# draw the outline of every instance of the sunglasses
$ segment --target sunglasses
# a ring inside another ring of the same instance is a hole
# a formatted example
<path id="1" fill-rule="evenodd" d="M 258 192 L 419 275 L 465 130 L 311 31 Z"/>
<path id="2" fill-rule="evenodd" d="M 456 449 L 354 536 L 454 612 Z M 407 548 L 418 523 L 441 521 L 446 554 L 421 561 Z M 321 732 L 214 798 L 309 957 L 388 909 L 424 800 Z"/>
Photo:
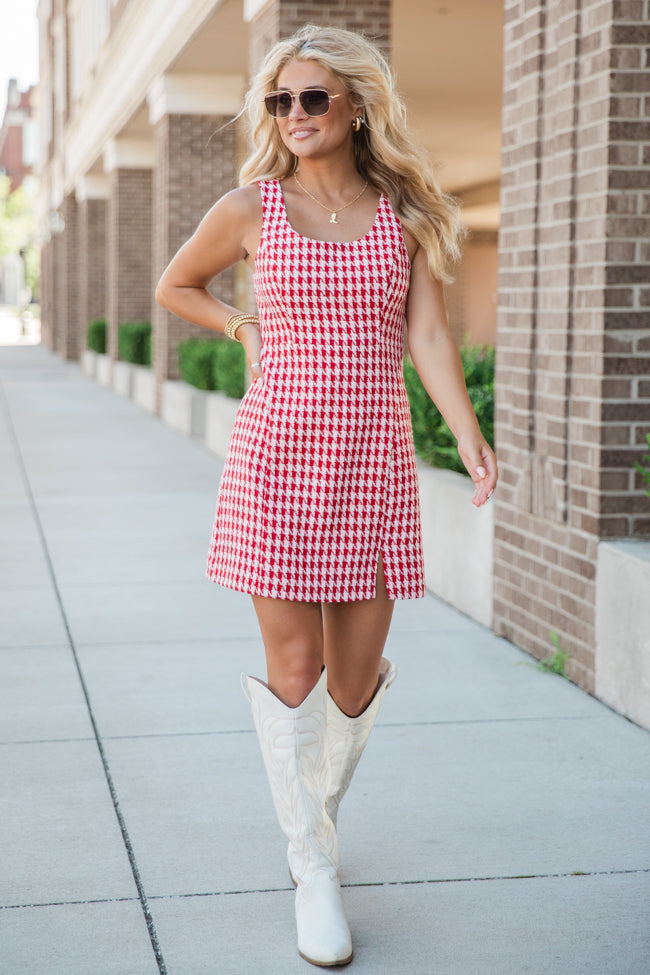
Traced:
<path id="1" fill-rule="evenodd" d="M 275 118 L 284 118 L 288 117 L 293 107 L 296 96 L 304 112 L 311 117 L 325 116 L 329 111 L 331 106 L 331 102 L 334 98 L 339 97 L 341 93 L 333 95 L 322 89 L 312 88 L 303 90 L 294 95 L 288 91 L 278 91 L 267 94 L 264 99 L 265 106 L 269 114 Z"/>

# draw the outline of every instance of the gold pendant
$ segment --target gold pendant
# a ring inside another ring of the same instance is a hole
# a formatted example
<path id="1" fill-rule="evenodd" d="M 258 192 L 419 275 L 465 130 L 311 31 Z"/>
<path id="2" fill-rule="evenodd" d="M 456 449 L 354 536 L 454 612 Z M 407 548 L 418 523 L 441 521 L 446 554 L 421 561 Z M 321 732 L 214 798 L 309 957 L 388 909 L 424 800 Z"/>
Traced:
<path id="1" fill-rule="evenodd" d="M 338 223 L 337 219 L 337 215 L 335 211 L 334 210 L 331 214 L 330 220 L 329 222 L 333 224 L 337 224 Z"/>

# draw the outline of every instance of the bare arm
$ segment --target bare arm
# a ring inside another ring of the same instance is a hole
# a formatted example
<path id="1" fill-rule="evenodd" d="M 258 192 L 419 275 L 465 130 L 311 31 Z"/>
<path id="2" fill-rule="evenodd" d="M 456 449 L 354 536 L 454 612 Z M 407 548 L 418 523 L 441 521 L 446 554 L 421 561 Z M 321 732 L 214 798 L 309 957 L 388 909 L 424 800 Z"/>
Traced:
<path id="1" fill-rule="evenodd" d="M 411 282 L 406 310 L 408 349 L 415 368 L 428 394 L 436 404 L 457 441 L 459 454 L 475 486 L 473 502 L 478 508 L 486 502 L 494 490 L 497 480 L 497 465 L 494 453 L 481 433 L 466 387 L 460 356 L 448 326 L 442 284 L 432 279 L 429 273 L 424 252 L 418 248 L 412 263 Z"/>
<path id="2" fill-rule="evenodd" d="M 240 311 L 212 296 L 207 289 L 213 278 L 221 272 L 241 260 L 251 260 L 257 249 L 261 224 L 261 204 L 258 187 L 246 187 L 231 192 L 220 199 L 205 216 L 191 238 L 181 247 L 164 272 L 156 288 L 155 297 L 158 303 L 181 318 L 217 332 L 223 332 L 228 319 Z M 261 345 L 259 329 L 255 325 L 245 324 L 238 329 L 236 337 L 244 344 L 249 364 L 258 362 Z M 261 377 L 261 369 L 258 365 L 252 371 L 254 379 Z"/>

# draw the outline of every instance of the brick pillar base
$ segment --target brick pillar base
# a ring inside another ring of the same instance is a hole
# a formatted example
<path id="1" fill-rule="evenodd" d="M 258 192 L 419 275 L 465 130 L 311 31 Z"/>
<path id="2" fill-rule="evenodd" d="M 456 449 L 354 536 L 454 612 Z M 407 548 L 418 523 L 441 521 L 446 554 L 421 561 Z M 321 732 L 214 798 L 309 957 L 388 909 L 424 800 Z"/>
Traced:
<path id="1" fill-rule="evenodd" d="M 495 556 L 495 629 L 540 658 L 552 654 L 551 629 L 570 656 L 569 675 L 588 689 L 594 688 L 596 550 L 600 539 L 650 533 L 647 503 L 635 474 L 634 461 L 641 458 L 645 431 L 650 427 L 650 254 L 647 203 L 650 127 L 643 117 L 644 94 L 650 87 L 646 47 L 650 39 L 648 2 L 604 3 L 600 0 L 565 0 L 560 4 L 523 4 L 518 0 L 506 0 L 505 19 L 502 205 L 497 372 L 496 436 L 502 479 L 497 494 Z"/>
<path id="2" fill-rule="evenodd" d="M 237 130 L 235 125 L 226 125 L 230 117 L 195 114 L 165 114 L 156 122 L 154 131 L 156 159 L 154 187 L 154 278 L 158 278 L 180 246 L 192 235 L 201 219 L 217 199 L 236 185 Z M 209 337 L 207 330 L 183 321 L 157 305 L 153 311 L 154 333 L 154 364 L 158 389 L 165 380 L 178 378 L 177 347 L 180 340 L 189 336 Z M 234 269 L 228 269 L 214 283 L 214 293 L 230 304 L 236 304 L 236 277 Z"/>
<path id="3" fill-rule="evenodd" d="M 107 303 L 107 351 L 113 360 L 118 358 L 117 336 L 119 324 L 128 321 L 150 320 L 152 304 L 152 172 L 150 168 L 116 167 L 111 174 L 111 193 L 108 207 L 107 246 L 107 261 L 109 272 Z"/>

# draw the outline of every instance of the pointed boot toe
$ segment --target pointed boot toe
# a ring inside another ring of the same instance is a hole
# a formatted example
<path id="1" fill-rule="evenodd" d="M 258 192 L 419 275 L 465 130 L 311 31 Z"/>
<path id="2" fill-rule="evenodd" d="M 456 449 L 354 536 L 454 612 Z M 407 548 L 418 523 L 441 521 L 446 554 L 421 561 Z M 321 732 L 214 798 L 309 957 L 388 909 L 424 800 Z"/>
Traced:
<path id="1" fill-rule="evenodd" d="M 296 895 L 296 916 L 299 954 L 307 961 L 318 966 L 325 967 L 348 964 L 351 960 L 353 953 L 350 931 L 345 917 L 339 880 L 337 876 L 320 870 L 307 884 L 298 884 Z"/>

